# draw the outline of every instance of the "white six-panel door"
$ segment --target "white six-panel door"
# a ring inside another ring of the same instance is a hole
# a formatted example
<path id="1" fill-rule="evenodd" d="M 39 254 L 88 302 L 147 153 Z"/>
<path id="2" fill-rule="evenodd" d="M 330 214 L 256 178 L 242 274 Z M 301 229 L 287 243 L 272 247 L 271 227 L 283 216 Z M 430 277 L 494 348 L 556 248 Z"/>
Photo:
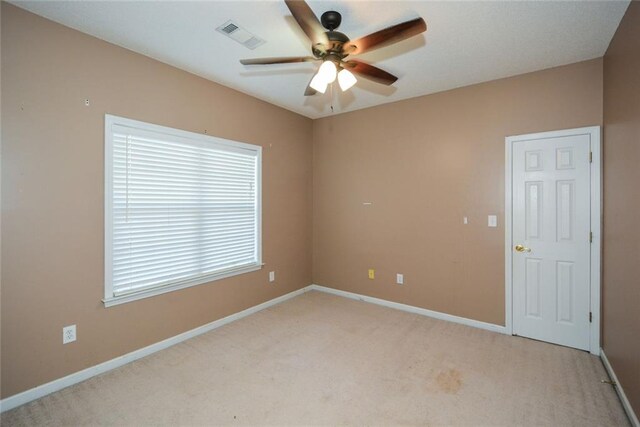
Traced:
<path id="1" fill-rule="evenodd" d="M 556 137 L 541 137 L 534 139 L 514 141 L 512 148 L 512 240 L 512 290 L 513 334 L 586 350 L 590 349 L 590 216 L 591 196 L 590 162 L 591 142 L 589 133 Z"/>

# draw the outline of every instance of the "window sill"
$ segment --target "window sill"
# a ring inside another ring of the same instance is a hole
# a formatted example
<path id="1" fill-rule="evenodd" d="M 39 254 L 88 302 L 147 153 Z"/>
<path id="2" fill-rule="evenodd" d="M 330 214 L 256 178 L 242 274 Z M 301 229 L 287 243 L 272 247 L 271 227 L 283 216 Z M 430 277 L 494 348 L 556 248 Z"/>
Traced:
<path id="1" fill-rule="evenodd" d="M 251 265 L 197 278 L 173 284 L 166 285 L 159 287 L 142 290 L 111 297 L 105 298 L 101 301 L 104 303 L 105 308 L 134 301 L 186 288 L 199 285 L 234 276 L 259 270 L 261 269 L 263 264 L 251 264 Z"/>

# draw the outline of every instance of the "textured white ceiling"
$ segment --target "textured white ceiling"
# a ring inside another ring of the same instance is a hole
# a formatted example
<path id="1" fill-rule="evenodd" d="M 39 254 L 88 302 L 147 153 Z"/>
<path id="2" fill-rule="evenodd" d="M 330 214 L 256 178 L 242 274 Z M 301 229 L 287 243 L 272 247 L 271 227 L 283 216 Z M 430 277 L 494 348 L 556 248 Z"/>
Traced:
<path id="1" fill-rule="evenodd" d="M 599 57 L 603 55 L 628 5 L 629 1 L 468 1 L 464 2 L 396 1 L 308 1 L 317 16 L 327 10 L 338 10 L 344 20 L 339 30 L 353 39 L 421 15 L 427 23 L 427 33 L 358 57 L 400 77 L 392 87 L 386 87 L 361 78 L 354 88 L 343 94 L 336 85 L 333 92 L 304 98 L 303 92 L 317 65 L 310 63 L 247 67 L 238 63 L 242 58 L 281 56 L 304 56 L 309 54 L 309 43 L 282 1 L 126 1 L 12 1 L 18 6 L 50 19 L 312 118 L 330 115 L 332 99 L 335 114 L 528 72 Z M 214 30 L 229 19 L 268 42 L 254 50 L 250 50 Z"/>

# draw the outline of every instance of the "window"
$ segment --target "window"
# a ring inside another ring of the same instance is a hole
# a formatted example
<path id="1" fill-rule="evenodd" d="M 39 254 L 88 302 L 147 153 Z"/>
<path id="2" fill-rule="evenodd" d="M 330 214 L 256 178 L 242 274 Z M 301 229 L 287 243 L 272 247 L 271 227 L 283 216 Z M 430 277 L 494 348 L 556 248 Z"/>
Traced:
<path id="1" fill-rule="evenodd" d="M 261 268 L 261 147 L 173 129 L 117 117 L 105 115 L 105 300 L 105 307 L 195 285 Z"/>

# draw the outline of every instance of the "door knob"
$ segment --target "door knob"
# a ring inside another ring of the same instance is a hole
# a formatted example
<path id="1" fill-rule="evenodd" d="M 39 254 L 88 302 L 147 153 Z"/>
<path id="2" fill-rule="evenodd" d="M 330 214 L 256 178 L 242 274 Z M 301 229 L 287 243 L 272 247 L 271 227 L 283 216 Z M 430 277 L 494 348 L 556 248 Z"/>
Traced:
<path id="1" fill-rule="evenodd" d="M 514 249 L 518 252 L 531 252 L 531 249 L 522 245 L 518 244 L 519 245 L 516 245 Z"/>

